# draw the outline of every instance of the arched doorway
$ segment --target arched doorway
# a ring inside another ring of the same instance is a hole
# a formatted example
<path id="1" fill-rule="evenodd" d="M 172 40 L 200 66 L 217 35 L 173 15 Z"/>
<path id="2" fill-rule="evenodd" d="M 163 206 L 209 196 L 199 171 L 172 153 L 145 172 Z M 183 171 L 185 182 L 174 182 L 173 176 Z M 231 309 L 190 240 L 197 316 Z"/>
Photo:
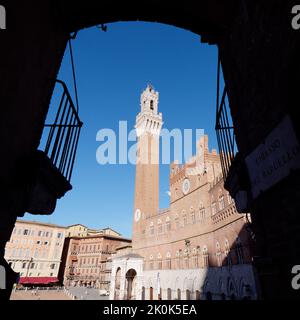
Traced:
<path id="1" fill-rule="evenodd" d="M 230 300 L 236 300 L 236 292 L 234 284 L 232 280 L 233 279 L 228 279 L 228 295 L 230 298 Z"/>
<path id="2" fill-rule="evenodd" d="M 162 288 L 160 288 L 159 291 L 158 296 L 158 300 L 162 300 Z"/>
<path id="3" fill-rule="evenodd" d="M 177 300 L 181 300 L 181 290 L 179 289 L 177 289 Z"/>
<path id="4" fill-rule="evenodd" d="M 149 300 L 153 300 L 153 287 L 150 287 L 149 290 Z"/>
<path id="5" fill-rule="evenodd" d="M 212 296 L 211 292 L 208 291 L 206 294 L 206 300 L 212 300 Z"/>
<path id="6" fill-rule="evenodd" d="M 114 300 L 119 300 L 120 298 L 120 288 L 121 272 L 121 268 L 118 268 L 116 272 L 115 281 L 115 285 Z"/>
<path id="7" fill-rule="evenodd" d="M 172 300 L 172 291 L 169 287 L 167 290 L 167 300 Z"/>
<path id="8" fill-rule="evenodd" d="M 145 287 L 142 287 L 142 295 L 141 300 L 145 300 Z"/>
<path id="9" fill-rule="evenodd" d="M 191 293 L 189 289 L 187 289 L 186 292 L 186 300 L 191 300 Z"/>
<path id="10" fill-rule="evenodd" d="M 200 300 L 200 291 L 198 290 L 196 290 L 195 295 L 195 300 Z"/>
<path id="11" fill-rule="evenodd" d="M 131 269 L 127 271 L 126 276 L 126 288 L 125 293 L 127 301 L 128 300 L 135 300 L 136 298 L 136 278 L 137 274 L 135 270 L 133 269 Z"/>

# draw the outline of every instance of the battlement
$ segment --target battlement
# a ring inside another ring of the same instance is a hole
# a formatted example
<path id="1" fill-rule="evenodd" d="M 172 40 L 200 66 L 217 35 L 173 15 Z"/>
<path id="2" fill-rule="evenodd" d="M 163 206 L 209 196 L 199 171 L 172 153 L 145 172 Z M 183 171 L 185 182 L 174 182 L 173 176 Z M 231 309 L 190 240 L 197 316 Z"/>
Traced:
<path id="1" fill-rule="evenodd" d="M 205 175 L 210 162 L 219 162 L 219 155 L 216 149 L 209 150 L 208 145 L 208 136 L 204 134 L 197 142 L 197 151 L 195 155 L 189 159 L 186 163 L 181 165 L 176 161 L 172 162 L 170 166 L 170 183 L 171 185 L 177 182 L 183 180 L 187 176 L 194 176 Z"/>
<path id="2" fill-rule="evenodd" d="M 221 182 L 222 180 L 223 182 L 223 177 L 222 173 L 218 175 L 213 181 L 213 182 L 210 183 L 210 189 L 211 189 Z"/>
<path id="3" fill-rule="evenodd" d="M 192 163 L 188 163 L 181 165 L 171 164 L 170 181 L 170 185 L 172 185 L 177 182 L 179 181 L 183 181 L 186 176 L 189 175 L 188 173 L 191 168 L 196 168 L 196 163 L 195 161 Z"/>

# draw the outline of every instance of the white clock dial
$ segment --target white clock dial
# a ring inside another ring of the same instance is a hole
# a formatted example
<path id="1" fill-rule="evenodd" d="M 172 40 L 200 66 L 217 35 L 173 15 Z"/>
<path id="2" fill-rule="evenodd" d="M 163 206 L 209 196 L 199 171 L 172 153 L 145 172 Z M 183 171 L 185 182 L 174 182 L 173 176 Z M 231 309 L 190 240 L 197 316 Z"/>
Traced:
<path id="1" fill-rule="evenodd" d="M 189 192 L 190 188 L 190 180 L 186 178 L 183 182 L 182 189 L 182 191 L 185 195 Z"/>
<path id="2" fill-rule="evenodd" d="M 141 216 L 141 210 L 140 209 L 136 209 L 135 214 L 135 221 L 138 222 L 140 220 Z"/>

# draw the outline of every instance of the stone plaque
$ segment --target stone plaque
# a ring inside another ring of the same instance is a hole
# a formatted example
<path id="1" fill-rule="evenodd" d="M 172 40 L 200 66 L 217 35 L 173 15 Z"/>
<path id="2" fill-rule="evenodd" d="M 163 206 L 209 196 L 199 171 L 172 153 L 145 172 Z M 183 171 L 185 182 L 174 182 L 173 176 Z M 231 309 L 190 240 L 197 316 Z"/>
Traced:
<path id="1" fill-rule="evenodd" d="M 247 156 L 245 160 L 251 183 L 252 195 L 254 199 L 262 192 L 267 190 L 274 185 L 290 174 L 291 170 L 300 169 L 300 148 L 298 140 L 294 131 L 290 117 L 286 116 L 280 123 L 252 153 Z"/>

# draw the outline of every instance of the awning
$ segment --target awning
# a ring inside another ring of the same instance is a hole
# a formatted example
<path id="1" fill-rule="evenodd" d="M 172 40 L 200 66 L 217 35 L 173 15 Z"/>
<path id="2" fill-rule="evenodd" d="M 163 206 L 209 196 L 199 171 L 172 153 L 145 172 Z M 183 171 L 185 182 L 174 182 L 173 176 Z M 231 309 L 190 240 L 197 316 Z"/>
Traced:
<path id="1" fill-rule="evenodd" d="M 59 281 L 57 277 L 20 277 L 19 284 L 44 284 L 55 283 Z"/>

